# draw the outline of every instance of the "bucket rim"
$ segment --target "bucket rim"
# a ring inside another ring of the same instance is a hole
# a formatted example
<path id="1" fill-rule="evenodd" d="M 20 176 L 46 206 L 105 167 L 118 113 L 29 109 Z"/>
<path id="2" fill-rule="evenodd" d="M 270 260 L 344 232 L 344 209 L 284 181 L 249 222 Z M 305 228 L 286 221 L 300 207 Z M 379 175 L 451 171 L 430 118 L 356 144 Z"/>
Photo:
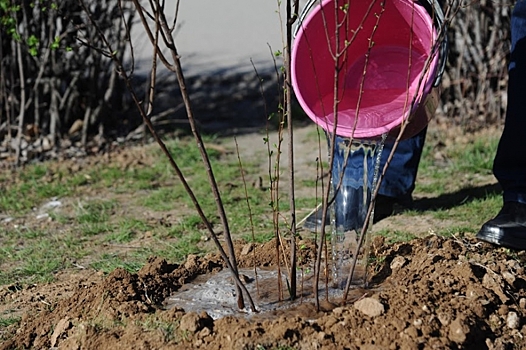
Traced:
<path id="1" fill-rule="evenodd" d="M 439 38 L 439 34 L 431 17 L 425 7 L 411 0 L 390 0 L 404 6 L 415 6 L 418 15 L 432 32 L 433 43 L 431 50 L 426 59 L 425 67 L 420 76 L 418 86 L 408 105 L 407 111 L 398 118 L 386 124 L 372 128 L 351 128 L 342 124 L 336 126 L 336 133 L 340 136 L 356 138 L 378 138 L 382 135 L 398 128 L 409 118 L 415 113 L 419 105 L 431 91 L 439 85 L 435 84 L 437 78 L 440 73 L 440 58 L 441 54 L 440 50 L 434 49 L 435 43 Z M 303 15 L 295 31 L 295 39 L 292 46 L 291 67 L 292 85 L 295 91 L 300 91 L 299 85 L 297 80 L 296 63 L 298 59 L 297 51 L 298 43 L 302 41 L 305 34 L 305 29 L 324 7 L 340 0 L 310 0 L 307 4 L 304 9 L 310 4 L 316 4 L 311 11 Z M 296 97 L 309 118 L 329 133 L 333 133 L 335 129 L 334 122 L 329 119 L 327 115 L 319 117 L 315 116 L 302 94 L 298 93 Z"/>

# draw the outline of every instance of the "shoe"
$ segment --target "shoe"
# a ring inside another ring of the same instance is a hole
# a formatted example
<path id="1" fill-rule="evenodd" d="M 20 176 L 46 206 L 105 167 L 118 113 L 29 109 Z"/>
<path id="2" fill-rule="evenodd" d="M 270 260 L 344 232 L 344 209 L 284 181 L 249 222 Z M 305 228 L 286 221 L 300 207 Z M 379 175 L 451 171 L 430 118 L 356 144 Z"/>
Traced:
<path id="1" fill-rule="evenodd" d="M 493 219 L 485 223 L 477 234 L 476 238 L 496 245 L 517 250 L 526 250 L 526 204 L 517 202 L 505 202 L 499 214 Z"/>
<path id="2" fill-rule="evenodd" d="M 390 197 L 382 195 L 378 195 L 376 200 L 373 224 L 392 215 L 395 211 L 395 206 L 400 206 L 406 208 L 410 208 L 412 204 L 412 199 L 410 195 L 399 198 Z M 312 232 L 320 231 L 322 224 L 322 213 L 323 209 L 321 204 L 312 212 L 300 222 L 299 226 L 303 227 L 303 228 Z M 331 225 L 330 216 L 328 211 L 326 218 L 325 225 Z"/>

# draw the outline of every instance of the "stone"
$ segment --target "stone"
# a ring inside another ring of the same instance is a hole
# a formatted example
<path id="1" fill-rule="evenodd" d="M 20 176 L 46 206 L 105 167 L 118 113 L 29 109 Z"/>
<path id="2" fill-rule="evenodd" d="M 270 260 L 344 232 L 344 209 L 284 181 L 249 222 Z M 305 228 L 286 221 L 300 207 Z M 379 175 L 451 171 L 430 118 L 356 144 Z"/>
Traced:
<path id="1" fill-rule="evenodd" d="M 376 299 L 372 298 L 363 298 L 354 303 L 354 307 L 361 312 L 366 315 L 371 317 L 375 317 L 379 316 L 384 313 L 385 309 L 384 305 Z"/>
<path id="2" fill-rule="evenodd" d="M 467 337 L 465 327 L 463 323 L 460 319 L 456 318 L 458 319 L 453 320 L 450 325 L 449 328 L 449 339 L 454 342 L 462 344 L 466 339 Z"/>
<path id="3" fill-rule="evenodd" d="M 180 323 L 180 329 L 183 331 L 187 331 L 193 333 L 194 333 L 200 329 L 200 318 L 198 314 L 194 312 L 191 312 L 186 314 L 181 318 Z"/>
<path id="4" fill-rule="evenodd" d="M 392 261 L 390 265 L 390 267 L 392 270 L 396 270 L 404 266 L 406 262 L 406 260 L 404 257 L 400 256 L 396 256 Z"/>
<path id="5" fill-rule="evenodd" d="M 504 271 L 502 274 L 502 277 L 511 285 L 513 285 L 515 281 L 515 277 L 514 274 L 513 274 L 508 271 Z"/>
<path id="6" fill-rule="evenodd" d="M 57 341 L 60 336 L 64 333 L 71 327 L 71 323 L 69 317 L 64 317 L 58 322 L 50 339 L 51 347 L 53 348 L 57 345 Z"/>
<path id="7" fill-rule="evenodd" d="M 242 249 L 241 254 L 241 255 L 245 256 L 243 255 L 248 255 L 252 250 L 253 249 L 253 245 L 250 243 L 246 244 L 245 244 Z"/>
<path id="8" fill-rule="evenodd" d="M 511 329 L 518 329 L 520 324 L 520 320 L 518 315 L 517 313 L 512 311 L 508 313 L 506 322 L 507 326 Z"/>
<path id="9" fill-rule="evenodd" d="M 332 310 L 333 314 L 338 315 L 336 316 L 340 316 L 343 315 L 344 311 L 344 308 L 342 307 L 337 307 Z"/>

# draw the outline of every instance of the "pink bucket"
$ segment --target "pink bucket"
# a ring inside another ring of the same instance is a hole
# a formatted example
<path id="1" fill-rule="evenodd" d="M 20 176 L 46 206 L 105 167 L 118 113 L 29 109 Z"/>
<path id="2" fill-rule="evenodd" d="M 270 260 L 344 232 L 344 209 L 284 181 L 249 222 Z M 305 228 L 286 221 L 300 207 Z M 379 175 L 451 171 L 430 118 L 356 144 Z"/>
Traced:
<path id="1" fill-rule="evenodd" d="M 403 121 L 410 118 L 402 137 L 411 137 L 423 129 L 428 123 L 438 104 L 438 89 L 434 88 L 434 82 L 439 70 L 439 59 L 436 48 L 437 34 L 430 14 L 420 5 L 412 0 L 323 0 L 315 5 L 300 24 L 292 49 L 292 84 L 299 103 L 310 118 L 326 131 L 332 133 L 337 115 L 336 135 L 361 139 L 376 138 L 386 133 L 397 136 Z M 341 54 L 337 66 L 334 59 L 336 47 L 335 12 L 341 25 L 338 31 L 338 41 Z M 336 65 L 338 69 L 337 97 L 338 101 L 337 113 L 334 113 Z"/>

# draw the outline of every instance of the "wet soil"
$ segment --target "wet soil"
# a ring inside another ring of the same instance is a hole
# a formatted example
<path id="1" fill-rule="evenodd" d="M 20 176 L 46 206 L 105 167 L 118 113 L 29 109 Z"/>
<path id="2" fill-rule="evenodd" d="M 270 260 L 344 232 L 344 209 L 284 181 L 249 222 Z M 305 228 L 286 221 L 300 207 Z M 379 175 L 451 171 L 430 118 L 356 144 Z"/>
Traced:
<path id="1" fill-rule="evenodd" d="M 10 299 L 19 307 L 32 309 L 23 316 L 20 326 L 2 331 L 13 335 L 1 345 L 0 349 L 19 349 L 23 348 L 94 349 L 120 348 L 125 349 L 420 349 L 526 349 L 523 337 L 526 332 L 526 278 L 523 266 L 526 259 L 526 253 L 511 253 L 465 237 L 445 239 L 434 235 L 408 242 L 386 245 L 378 238 L 373 243 L 372 283 L 370 288 L 355 290 L 344 303 L 341 299 L 326 301 L 321 291 L 320 311 L 316 311 L 314 304 L 305 302 L 295 308 L 248 319 L 241 314 L 213 320 L 205 311 L 188 313 L 176 306 L 168 310 L 163 307 L 164 299 L 198 276 L 216 272 L 224 268 L 221 259 L 212 253 L 204 257 L 190 255 L 183 264 L 172 264 L 159 257 L 153 257 L 136 275 L 118 268 L 107 276 L 92 274 L 72 276 L 48 289 L 32 288 L 17 290 L 14 286 L 0 289 L 0 297 Z M 251 267 L 255 255 L 258 265 L 274 266 L 275 242 L 252 246 L 256 254 L 242 254 L 247 244 L 239 242 L 237 246 L 241 266 Z M 303 261 L 312 260 L 314 244 L 308 244 Z"/>

